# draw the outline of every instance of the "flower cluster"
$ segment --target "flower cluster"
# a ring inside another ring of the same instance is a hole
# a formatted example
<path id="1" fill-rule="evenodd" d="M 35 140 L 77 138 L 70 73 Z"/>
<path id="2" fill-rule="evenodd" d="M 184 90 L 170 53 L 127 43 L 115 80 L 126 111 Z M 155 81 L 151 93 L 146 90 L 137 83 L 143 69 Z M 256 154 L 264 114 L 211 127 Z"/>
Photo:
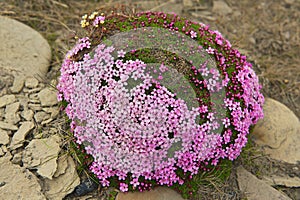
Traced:
<path id="1" fill-rule="evenodd" d="M 135 39 L 129 39 L 131 44 L 122 37 L 126 44 L 122 46 L 119 40 L 112 45 L 100 42 L 91 47 L 92 38 L 82 38 L 67 55 L 62 66 L 60 79 L 57 87 L 59 91 L 58 98 L 68 103 L 65 111 L 71 120 L 71 127 L 78 144 L 83 144 L 87 153 L 95 159 L 89 169 L 96 175 L 103 186 L 109 186 L 112 181 L 118 181 L 120 190 L 124 192 L 136 187 L 140 190 L 150 187 L 154 184 L 171 186 L 176 183 L 183 184 L 186 178 L 179 171 L 188 176 L 196 174 L 203 166 L 208 164 L 217 165 L 221 159 L 235 160 L 247 142 L 250 126 L 256 123 L 258 119 L 263 118 L 262 107 L 264 99 L 260 91 L 260 85 L 250 63 L 246 61 L 246 57 L 231 47 L 229 41 L 225 40 L 219 32 L 210 30 L 208 26 L 182 19 L 176 15 L 171 15 L 163 13 L 147 12 L 137 14 L 129 20 L 118 15 L 109 17 L 114 21 L 107 20 L 115 30 L 121 32 L 127 30 L 146 32 L 145 43 L 154 44 L 152 38 L 166 34 L 169 39 L 172 35 L 178 39 L 168 46 L 174 47 L 174 51 L 187 58 L 190 65 L 183 69 L 175 65 L 175 69 L 164 63 L 154 66 L 139 59 L 137 49 L 129 49 L 141 43 L 134 34 L 129 34 Z M 85 28 L 90 19 L 95 27 L 103 23 L 106 18 L 96 12 L 84 17 L 81 23 Z M 169 33 L 158 34 L 144 27 L 163 27 Z M 180 71 L 183 75 L 178 84 L 172 75 L 177 75 Z M 190 97 L 184 91 L 195 91 Z M 190 83 L 191 87 L 183 87 L 185 82 Z M 81 54 L 80 59 L 73 59 L 77 54 Z M 185 47 L 178 51 L 175 47 Z M 172 62 L 178 58 L 172 56 Z M 167 45 L 160 39 L 160 44 Z M 86 54 L 83 50 L 91 49 Z M 190 98 L 195 103 L 189 103 Z"/>
<path id="2" fill-rule="evenodd" d="M 105 20 L 104 14 L 102 12 L 100 16 L 97 16 L 100 14 L 97 12 L 93 12 L 92 14 L 88 16 L 87 14 L 83 15 L 82 18 L 81 23 L 81 27 L 83 28 L 87 27 L 92 24 L 95 28 L 99 27 L 99 23 L 102 24 L 104 24 Z"/>

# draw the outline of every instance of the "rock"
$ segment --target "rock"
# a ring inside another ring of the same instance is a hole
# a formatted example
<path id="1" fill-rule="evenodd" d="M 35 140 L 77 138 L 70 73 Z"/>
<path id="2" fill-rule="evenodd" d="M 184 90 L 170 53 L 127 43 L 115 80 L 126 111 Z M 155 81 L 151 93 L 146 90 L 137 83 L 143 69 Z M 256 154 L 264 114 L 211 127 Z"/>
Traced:
<path id="1" fill-rule="evenodd" d="M 45 112 L 41 111 L 38 112 L 37 111 L 34 115 L 34 118 L 37 123 L 39 123 L 50 118 L 50 115 Z"/>
<path id="2" fill-rule="evenodd" d="M 77 196 L 82 196 L 86 195 L 91 192 L 97 189 L 99 185 L 97 183 L 90 179 L 86 179 L 84 180 L 75 188 L 74 193 Z"/>
<path id="3" fill-rule="evenodd" d="M 29 121 L 25 121 L 27 122 L 23 122 L 21 126 L 20 126 L 18 130 L 13 136 L 10 147 L 11 150 L 18 148 L 22 146 L 25 139 L 25 138 L 30 131 L 35 127 L 33 122 Z"/>
<path id="4" fill-rule="evenodd" d="M 5 145 L 7 145 L 9 142 L 9 137 L 7 131 L 0 129 L 0 144 Z"/>
<path id="5" fill-rule="evenodd" d="M 37 87 L 39 83 L 39 82 L 36 78 L 30 77 L 25 80 L 25 85 L 26 87 L 31 89 Z"/>
<path id="6" fill-rule="evenodd" d="M 20 165 L 22 161 L 22 156 L 23 152 L 18 152 L 20 153 L 17 153 L 14 155 L 12 160 L 10 161 L 14 164 L 16 164 Z"/>
<path id="7" fill-rule="evenodd" d="M 17 78 L 15 76 L 14 81 L 12 87 L 10 89 L 12 93 L 20 93 L 24 85 L 24 81 L 23 79 Z"/>
<path id="8" fill-rule="evenodd" d="M 4 145 L 3 144 L 1 148 L 4 153 L 7 153 L 8 151 L 7 147 Z"/>
<path id="9" fill-rule="evenodd" d="M 263 181 L 257 178 L 252 174 L 240 166 L 240 167 L 237 168 L 237 179 L 240 190 L 245 194 L 248 200 L 256 200 L 260 199 L 269 200 L 273 200 L 277 199 L 284 200 L 292 200 L 284 194 L 272 187 L 268 185 Z"/>
<path id="10" fill-rule="evenodd" d="M 213 1 L 213 6 L 212 10 L 215 14 L 216 13 L 223 15 L 226 15 L 232 13 L 232 9 L 230 8 L 226 2 L 219 0 L 217 1 Z"/>
<path id="11" fill-rule="evenodd" d="M 53 177 L 57 177 L 65 173 L 68 166 L 68 156 L 66 155 L 62 156 L 60 156 L 57 160 L 57 168 L 53 176 Z"/>
<path id="12" fill-rule="evenodd" d="M 54 119 L 58 116 L 60 111 L 58 107 L 51 107 L 49 108 L 43 108 L 44 111 L 51 114 L 51 118 Z"/>
<path id="13" fill-rule="evenodd" d="M 285 3 L 289 4 L 293 4 L 295 0 L 284 0 L 285 2 Z"/>
<path id="14" fill-rule="evenodd" d="M 5 95 L 1 97 L 0 98 L 0 108 L 4 107 L 5 106 L 14 102 L 15 102 L 16 98 L 15 99 L 15 95 L 11 95 L 13 94 L 9 95 Z"/>
<path id="15" fill-rule="evenodd" d="M 34 114 L 35 113 L 31 110 L 24 110 L 21 114 L 21 115 L 25 120 L 29 121 L 33 118 Z"/>
<path id="16" fill-rule="evenodd" d="M 43 106 L 52 106 L 58 103 L 57 98 L 56 91 L 52 89 L 48 88 L 46 88 L 42 90 L 38 93 L 39 100 L 40 99 L 42 107 Z"/>
<path id="17" fill-rule="evenodd" d="M 4 198 L 5 199 L 24 199 L 44 200 L 46 199 L 44 195 L 43 195 L 41 191 L 41 187 L 38 182 L 38 179 L 29 171 L 20 167 L 20 166 L 12 164 L 9 160 L 9 158 L 5 156 L 0 158 L 0 181 L 2 182 L 2 186 L 0 188 L 0 197 Z"/>
<path id="18" fill-rule="evenodd" d="M 23 154 L 23 159 L 22 159 L 24 167 L 28 168 L 29 169 L 37 169 L 37 173 L 43 177 L 50 179 L 52 179 L 53 176 L 57 169 L 57 163 L 56 161 L 58 157 L 58 153 L 60 152 L 60 148 L 59 143 L 60 139 L 59 136 L 54 135 L 48 138 L 42 139 L 33 139 L 28 145 L 25 149 L 24 153 Z"/>
<path id="19" fill-rule="evenodd" d="M 20 105 L 19 101 L 14 103 L 10 104 L 6 106 L 5 113 L 5 119 L 7 122 L 12 124 L 16 124 L 20 121 L 20 117 L 18 113 L 17 113 L 19 109 Z"/>
<path id="20" fill-rule="evenodd" d="M 259 120 L 254 129 L 253 134 L 254 139 L 256 144 L 262 146 L 263 150 L 267 154 L 272 158 L 286 162 L 290 163 L 295 164 L 300 161 L 300 125 L 299 120 L 295 114 L 284 105 L 270 98 L 266 98 L 265 103 L 263 107 L 264 111 L 264 118 L 261 120 Z"/>
<path id="21" fill-rule="evenodd" d="M 169 188 L 165 187 L 157 187 L 150 191 L 140 192 L 139 192 L 119 193 L 116 198 L 116 200 L 158 200 L 179 200 L 183 200 L 183 199 L 180 194 L 179 194 L 175 191 Z"/>
<path id="22" fill-rule="evenodd" d="M 1 147 L 0 149 L 0 157 L 4 156 L 5 154 L 2 149 Z"/>
<path id="23" fill-rule="evenodd" d="M 57 177 L 55 177 L 51 180 L 47 179 L 44 180 L 45 188 L 46 188 L 45 195 L 49 200 L 59 200 L 63 199 L 66 195 L 72 192 L 76 186 L 80 184 L 80 180 L 77 173 L 75 164 L 72 158 L 70 157 L 69 156 L 67 160 L 68 166 L 66 169 L 65 173 Z"/>
<path id="24" fill-rule="evenodd" d="M 0 127 L 1 129 L 12 130 L 18 130 L 18 127 L 12 124 L 0 121 Z"/>
<path id="25" fill-rule="evenodd" d="M 274 186 L 279 185 L 279 186 L 292 187 L 300 187 L 300 178 L 298 177 L 290 177 L 286 175 L 284 176 L 273 175 L 270 177 L 263 177 L 263 180 L 270 185 Z"/>
<path id="26" fill-rule="evenodd" d="M 33 29 L 26 25 L 13 19 L 5 17 L 0 16 L 0 41 L 2 41 L 0 45 L 0 61 L 0 67 L 14 74 L 16 78 L 23 79 L 23 80 L 27 77 L 31 77 L 34 75 L 38 74 L 42 76 L 46 75 L 49 67 L 49 63 L 51 59 L 51 50 L 49 45 L 47 41 L 37 32 Z"/>

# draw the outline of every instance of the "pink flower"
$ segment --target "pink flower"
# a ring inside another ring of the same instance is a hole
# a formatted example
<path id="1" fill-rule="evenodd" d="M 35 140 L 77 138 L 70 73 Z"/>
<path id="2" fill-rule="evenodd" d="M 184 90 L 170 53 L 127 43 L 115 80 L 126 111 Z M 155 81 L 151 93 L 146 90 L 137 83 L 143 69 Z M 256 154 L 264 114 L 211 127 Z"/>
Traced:
<path id="1" fill-rule="evenodd" d="M 209 47 L 207 50 L 206 48 L 206 52 L 209 54 L 214 54 L 214 50 L 215 51 L 213 48 Z"/>
<path id="2" fill-rule="evenodd" d="M 125 183 L 120 183 L 120 190 L 123 192 L 127 192 L 128 190 L 128 185 Z"/>
<path id="3" fill-rule="evenodd" d="M 197 37 L 197 33 L 195 31 L 191 30 L 190 32 L 191 38 L 196 38 Z"/>

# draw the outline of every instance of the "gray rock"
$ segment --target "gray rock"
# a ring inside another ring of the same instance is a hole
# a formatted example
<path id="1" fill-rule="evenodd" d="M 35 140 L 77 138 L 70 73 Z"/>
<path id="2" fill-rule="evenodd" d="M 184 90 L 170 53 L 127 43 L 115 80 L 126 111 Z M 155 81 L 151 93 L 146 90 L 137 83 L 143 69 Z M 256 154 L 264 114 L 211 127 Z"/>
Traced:
<path id="1" fill-rule="evenodd" d="M 269 98 L 266 98 L 265 103 L 263 107 L 264 111 L 264 118 L 257 123 L 254 129 L 253 134 L 256 143 L 262 147 L 265 153 L 274 159 L 290 163 L 295 164 L 300 161 L 300 124 L 299 120 L 295 114 L 289 109 L 284 105 L 279 102 Z"/>
<path id="2" fill-rule="evenodd" d="M 32 77 L 30 77 L 26 79 L 25 82 L 25 87 L 32 89 L 32 88 L 36 88 L 38 86 L 39 82 L 36 78 Z"/>
<path id="3" fill-rule="evenodd" d="M 7 131 L 0 129 L 0 144 L 5 145 L 7 145 L 9 142 L 9 137 Z"/>
<path id="4" fill-rule="evenodd" d="M 14 134 L 11 142 L 10 149 L 13 149 L 11 150 L 18 148 L 22 146 L 25 139 L 25 138 L 30 131 L 35 127 L 33 122 L 29 121 L 25 121 L 27 122 L 23 122 L 21 126 L 19 127 L 18 131 Z"/>
<path id="5" fill-rule="evenodd" d="M 15 76 L 14 81 L 12 87 L 10 89 L 12 93 L 20 93 L 24 85 L 24 81 L 23 79 L 17 78 Z"/>
<path id="6" fill-rule="evenodd" d="M 18 113 L 17 113 L 19 109 L 20 105 L 19 101 L 14 103 L 10 104 L 6 106 L 5 113 L 5 121 L 7 121 L 7 122 L 12 124 L 16 124 L 20 121 L 20 117 Z"/>
<path id="7" fill-rule="evenodd" d="M 46 88 L 42 90 L 38 93 L 39 100 L 40 99 L 42 107 L 43 106 L 53 106 L 57 104 L 58 103 L 57 98 L 56 92 L 57 93 L 55 90 L 48 88 Z"/>
<path id="8" fill-rule="evenodd" d="M 10 130 L 18 130 L 18 127 L 12 124 L 1 121 L 0 122 L 0 127 L 1 129 Z"/>
<path id="9" fill-rule="evenodd" d="M 66 195 L 70 193 L 74 190 L 76 186 L 80 184 L 80 180 L 77 173 L 76 169 L 76 165 L 71 157 L 67 157 L 67 159 L 61 160 L 58 161 L 61 162 L 65 162 L 61 165 L 57 165 L 62 167 L 66 169 L 64 171 L 63 169 L 64 173 L 58 176 L 53 178 L 52 180 L 46 179 L 44 180 L 45 188 L 47 188 L 45 192 L 45 196 L 50 200 L 59 200 L 63 199 Z M 59 168 L 56 170 L 60 170 Z M 65 167 L 67 164 L 66 168 Z"/>
<path id="10" fill-rule="evenodd" d="M 260 180 L 253 175 L 242 167 L 238 167 L 237 170 L 237 179 L 240 190 L 245 193 L 246 196 L 248 200 L 257 200 L 261 199 L 266 200 L 273 200 L 277 199 L 284 200 L 291 200 L 289 197 L 272 187 L 265 183 L 264 181 Z"/>
<path id="11" fill-rule="evenodd" d="M 15 95 L 11 95 L 13 94 L 9 95 L 5 95 L 1 97 L 0 98 L 0 108 L 4 107 L 5 106 L 14 102 L 15 102 L 16 98 L 15 99 Z"/>
<path id="12" fill-rule="evenodd" d="M 0 189 L 0 195 L 1 199 L 26 199 L 43 200 L 47 200 L 41 191 L 41 187 L 38 182 L 38 179 L 29 171 L 17 165 L 12 164 L 9 160 L 9 157 L 5 156 L 0 158 L 0 180 L 3 184 L 3 185 Z"/>
<path id="13" fill-rule="evenodd" d="M 43 76 L 47 73 L 49 65 L 49 61 L 51 60 L 51 50 L 49 45 L 47 41 L 37 32 L 33 29 L 26 25 L 13 19 L 8 18 L 6 17 L 0 16 L 0 41 L 2 41 L 0 44 L 0 61 L 0 68 L 4 68 L 5 70 L 14 74 L 16 78 L 23 79 L 23 80 L 27 77 L 31 77 L 37 74 Z"/>
<path id="14" fill-rule="evenodd" d="M 181 196 L 180 194 L 179 194 L 175 191 L 169 188 L 165 187 L 157 187 L 150 191 L 138 192 L 120 193 L 117 195 L 116 200 L 158 200 L 184 200 Z"/>
<path id="15" fill-rule="evenodd" d="M 25 149 L 22 160 L 25 167 L 29 169 L 33 169 L 31 168 L 37 169 L 37 173 L 43 177 L 50 179 L 52 179 L 52 178 L 55 173 L 57 169 L 57 163 L 58 153 L 60 152 L 60 148 L 59 143 L 60 139 L 59 136 L 55 135 L 49 138 L 39 139 L 33 139 Z"/>
<path id="16" fill-rule="evenodd" d="M 216 0 L 218 1 L 213 1 L 213 6 L 212 10 L 213 12 L 218 14 L 225 15 L 232 13 L 232 8 L 229 7 L 227 3 L 221 0 Z"/>

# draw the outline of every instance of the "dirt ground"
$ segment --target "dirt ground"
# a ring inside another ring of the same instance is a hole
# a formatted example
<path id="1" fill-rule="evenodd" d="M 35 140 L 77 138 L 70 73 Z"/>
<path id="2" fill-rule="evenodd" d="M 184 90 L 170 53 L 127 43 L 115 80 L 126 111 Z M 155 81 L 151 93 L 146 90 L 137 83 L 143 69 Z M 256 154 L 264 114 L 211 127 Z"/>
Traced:
<path id="1" fill-rule="evenodd" d="M 248 56 L 249 60 L 255 64 L 254 68 L 260 79 L 265 97 L 270 97 L 281 102 L 291 109 L 300 118 L 300 112 L 300 12 L 300 0 L 262 0 L 258 1 L 248 0 L 237 1 L 233 0 L 227 0 L 225 1 L 232 10 L 227 14 L 217 13 L 213 11 L 213 1 L 192 0 L 160 1 L 162 0 L 136 1 L 126 1 L 141 10 L 163 10 L 174 11 L 193 20 L 205 23 L 210 24 L 212 29 L 215 29 L 222 33 L 235 47 Z M 52 55 L 51 67 L 47 77 L 49 81 L 54 79 L 57 75 L 63 58 L 68 49 L 70 49 L 74 43 L 74 36 L 81 34 L 80 25 L 81 15 L 92 11 L 96 8 L 109 6 L 123 2 L 110 0 L 90 0 L 86 1 L 78 0 L 0 0 L 0 15 L 7 16 L 18 20 L 30 26 L 42 34 L 48 41 L 52 49 Z M 236 190 L 237 186 L 233 184 L 223 186 L 222 191 L 232 195 L 223 196 L 222 199 L 239 199 L 243 196 Z M 275 163 L 269 161 L 270 165 L 275 166 L 284 170 L 289 170 L 289 166 L 281 166 L 280 163 Z M 282 190 L 292 197 L 294 191 L 287 191 L 283 188 Z M 206 188 L 201 188 L 204 193 L 212 193 Z M 256 173 L 258 169 L 249 167 L 249 170 Z M 257 159 L 258 163 L 268 161 Z M 55 80 L 50 83 L 55 84 Z M 242 160 L 240 162 L 246 162 Z"/>

